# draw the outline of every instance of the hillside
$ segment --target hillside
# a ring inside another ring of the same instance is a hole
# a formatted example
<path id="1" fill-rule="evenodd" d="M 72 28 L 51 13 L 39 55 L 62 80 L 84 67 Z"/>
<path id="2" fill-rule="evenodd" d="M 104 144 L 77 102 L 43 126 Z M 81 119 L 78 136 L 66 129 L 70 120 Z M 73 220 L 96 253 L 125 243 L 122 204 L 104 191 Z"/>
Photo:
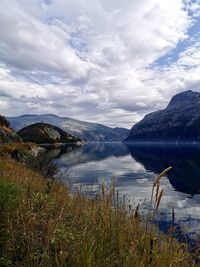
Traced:
<path id="1" fill-rule="evenodd" d="M 72 143 L 81 142 L 81 139 L 78 138 L 72 135 L 67 133 L 61 129 L 55 126 L 45 123 L 36 123 L 23 128 L 23 129 L 17 132 L 24 142 L 33 142 L 37 144 L 45 144 L 64 143 Z"/>
<path id="2" fill-rule="evenodd" d="M 17 131 L 31 124 L 38 123 L 46 123 L 54 125 L 71 134 L 85 141 L 95 142 L 112 141 L 121 141 L 125 139 L 128 134 L 129 130 L 124 128 L 112 128 L 102 125 L 103 124 L 92 123 L 76 120 L 70 118 L 64 117 L 60 117 L 52 114 L 36 115 L 27 114 L 17 117 L 12 117 L 8 118 L 10 122 L 12 127 Z"/>

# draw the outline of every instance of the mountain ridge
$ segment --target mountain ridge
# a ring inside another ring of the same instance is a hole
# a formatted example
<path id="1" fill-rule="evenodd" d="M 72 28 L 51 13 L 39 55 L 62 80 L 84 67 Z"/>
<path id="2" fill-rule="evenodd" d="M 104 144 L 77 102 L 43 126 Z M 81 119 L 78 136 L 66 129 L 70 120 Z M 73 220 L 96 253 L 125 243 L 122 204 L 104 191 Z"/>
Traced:
<path id="1" fill-rule="evenodd" d="M 98 123 L 94 123 L 68 118 L 70 117 L 62 117 L 52 114 L 43 114 L 39 115 L 29 114 L 25 114 L 18 117 L 8 117 L 12 127 L 18 131 L 23 128 L 32 124 L 37 123 L 48 123 L 56 126 L 67 132 L 72 135 L 76 136 L 84 141 L 94 142 L 115 141 L 123 141 L 127 137 L 129 130 L 125 128 L 112 128 Z"/>
<path id="2" fill-rule="evenodd" d="M 124 141 L 127 142 L 192 142 L 200 142 L 200 93 L 190 90 L 174 95 L 165 109 L 156 111 L 148 114 L 139 122 L 134 125 L 131 129 L 128 136 Z"/>

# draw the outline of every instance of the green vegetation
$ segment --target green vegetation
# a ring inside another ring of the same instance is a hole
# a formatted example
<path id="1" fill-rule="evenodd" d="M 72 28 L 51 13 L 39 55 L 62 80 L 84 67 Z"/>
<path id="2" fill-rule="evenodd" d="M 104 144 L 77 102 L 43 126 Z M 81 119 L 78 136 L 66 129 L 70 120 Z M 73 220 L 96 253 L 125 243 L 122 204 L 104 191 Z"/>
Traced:
<path id="1" fill-rule="evenodd" d="M 172 236 L 163 234 L 151 224 L 151 219 L 156 215 L 163 192 L 160 188 L 160 180 L 165 171 L 157 178 L 153 187 L 151 205 L 154 209 L 153 213 L 149 212 L 147 220 L 143 223 L 137 206 L 135 210 L 126 209 L 124 205 L 119 203 L 114 187 L 108 190 L 102 184 L 102 192 L 92 200 L 80 193 L 71 194 L 65 186 L 53 180 L 46 179 L 38 173 L 15 161 L 2 158 L 0 164 L 1 174 L 0 178 L 1 216 L 0 255 L 0 266 L 38 266 L 47 267 L 51 266 L 88 267 L 105 267 L 109 266 L 140 267 L 154 266 L 159 267 L 186 267 L 199 266 L 194 259 L 195 255 L 188 254 L 186 245 L 178 243 Z"/>
<path id="2" fill-rule="evenodd" d="M 4 248 L 5 244 L 9 242 L 9 233 L 7 227 L 7 222 L 12 215 L 13 209 L 14 211 L 15 206 L 17 206 L 17 199 L 19 191 L 19 189 L 16 185 L 3 180 L 4 179 L 0 179 L 0 219 L 1 217 L 0 224 L 0 250 L 1 252 Z M 7 266 L 10 261 L 9 259 L 0 258 L 0 266 L 3 265 Z"/>

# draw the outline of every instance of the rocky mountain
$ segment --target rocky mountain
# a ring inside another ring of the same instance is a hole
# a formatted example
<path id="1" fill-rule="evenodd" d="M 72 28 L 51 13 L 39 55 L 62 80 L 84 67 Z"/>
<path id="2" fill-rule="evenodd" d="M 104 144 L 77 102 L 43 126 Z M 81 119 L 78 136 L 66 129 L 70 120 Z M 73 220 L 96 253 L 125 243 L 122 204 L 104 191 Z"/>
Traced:
<path id="1" fill-rule="evenodd" d="M 146 115 L 141 121 L 134 125 L 130 131 L 128 137 L 124 140 L 127 142 L 163 142 L 161 141 L 170 142 L 200 142 L 200 93 L 194 92 L 190 90 L 178 94 L 173 97 L 166 108 Z"/>
<path id="2" fill-rule="evenodd" d="M 14 130 L 10 127 L 10 123 L 6 120 L 6 118 L 0 115 L 0 143 L 11 143 L 15 142 L 15 143 L 23 141 L 21 139 Z"/>
<path id="3" fill-rule="evenodd" d="M 37 123 L 28 126 L 18 131 L 19 136 L 21 137 L 24 142 L 32 142 L 38 144 L 46 144 L 65 143 L 74 143 L 81 142 L 81 139 L 77 138 L 57 127 L 46 123 Z"/>
<path id="4" fill-rule="evenodd" d="M 125 139 L 128 135 L 129 130 L 124 128 L 112 128 L 105 126 L 101 124 L 94 123 L 90 123 L 69 118 L 65 117 L 60 117 L 52 114 L 36 115 L 27 114 L 17 117 L 10 117 L 9 120 L 11 124 L 14 129 L 19 130 L 31 124 L 37 123 L 41 123 L 41 122 L 50 124 L 54 125 L 71 134 L 85 141 L 93 142 L 116 141 L 121 141 Z"/>

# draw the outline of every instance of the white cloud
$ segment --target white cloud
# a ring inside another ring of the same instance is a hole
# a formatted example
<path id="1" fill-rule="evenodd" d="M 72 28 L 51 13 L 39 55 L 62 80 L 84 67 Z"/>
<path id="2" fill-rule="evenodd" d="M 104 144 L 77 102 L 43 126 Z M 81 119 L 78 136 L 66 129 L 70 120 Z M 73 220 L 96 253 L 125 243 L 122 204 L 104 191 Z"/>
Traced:
<path id="1" fill-rule="evenodd" d="M 23 8 L 10 1 L 0 1 L 0 7 L 1 11 L 0 18 L 1 29 L 0 34 L 1 41 L 0 50 L 0 58 L 2 62 L 15 69 L 22 70 L 51 72 L 51 71 L 64 73 L 66 77 L 78 78 L 86 75 L 89 68 L 88 63 L 82 60 L 76 53 L 76 51 L 67 44 L 68 40 L 68 35 L 62 28 L 57 25 L 42 22 L 31 14 L 23 10 Z"/>
<path id="2" fill-rule="evenodd" d="M 195 89 L 199 82 L 199 45 L 195 31 L 195 38 L 187 31 L 196 22 L 199 5 L 199 1 L 192 1 L 172 0 L 167 1 L 153 0 L 132 1 L 128 0 L 95 0 L 91 1 L 81 0 L 53 0 L 49 1 L 11 0 L 0 0 L 0 60 L 1 64 L 0 79 L 0 91 L 5 91 L 12 95 L 13 99 L 6 98 L 8 108 L 4 107 L 4 112 L 11 115 L 29 112 L 36 113 L 52 112 L 60 115 L 71 116 L 76 118 L 105 123 L 113 126 L 118 125 L 130 127 L 146 113 L 164 107 L 173 94 L 191 87 Z M 175 58 L 171 64 L 152 65 L 158 59 L 168 55 Z M 176 51 L 181 43 L 186 43 L 187 40 L 194 40 L 182 52 Z"/>

